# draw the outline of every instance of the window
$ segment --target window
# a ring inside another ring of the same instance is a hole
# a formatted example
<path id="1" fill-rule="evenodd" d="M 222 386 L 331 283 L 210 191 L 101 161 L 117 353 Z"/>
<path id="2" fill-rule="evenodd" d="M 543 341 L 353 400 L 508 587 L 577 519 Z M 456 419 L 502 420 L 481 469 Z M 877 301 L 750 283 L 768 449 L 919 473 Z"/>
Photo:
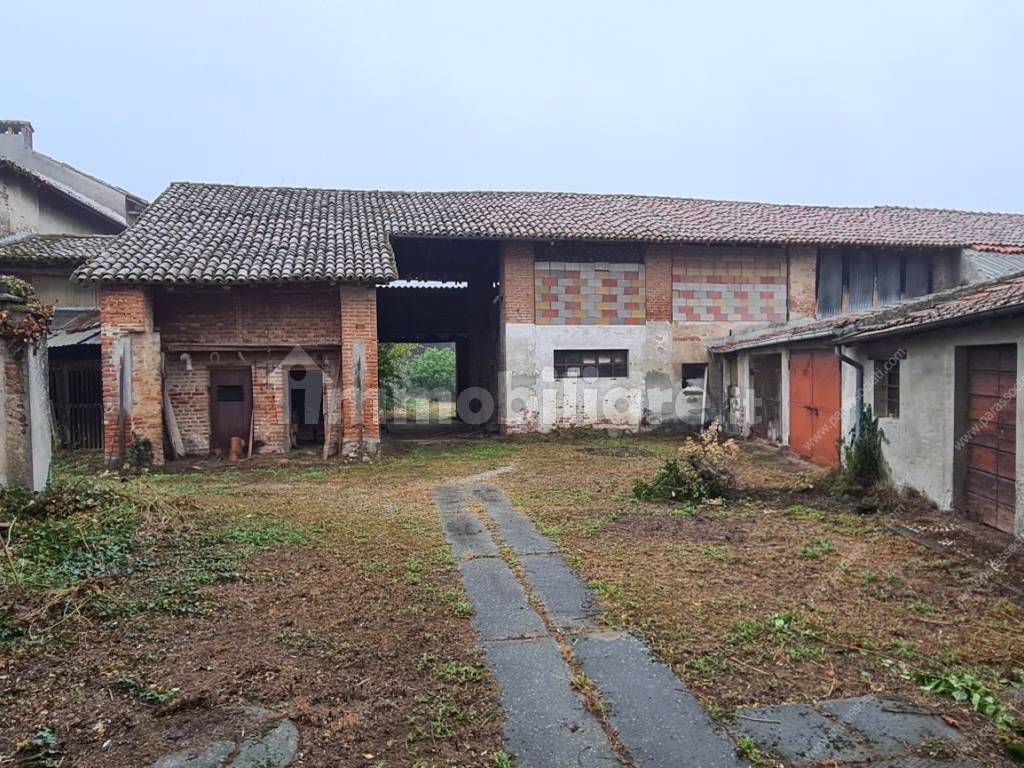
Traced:
<path id="1" fill-rule="evenodd" d="M 875 361 L 874 392 L 874 405 L 875 415 L 879 417 L 899 418 L 900 392 L 900 370 L 901 360 L 906 358 L 902 351 L 887 359 Z"/>
<path id="2" fill-rule="evenodd" d="M 555 350 L 554 355 L 555 378 L 599 378 L 622 377 L 628 376 L 627 350 Z"/>
<path id="3" fill-rule="evenodd" d="M 823 249 L 819 252 L 817 276 L 817 316 L 828 317 L 848 311 L 856 311 L 875 306 L 884 306 L 898 302 L 902 298 L 911 298 L 927 294 L 933 290 L 932 277 L 932 255 L 928 253 L 914 253 L 876 249 L 868 250 L 842 249 Z"/>
<path id="4" fill-rule="evenodd" d="M 706 372 L 707 368 L 707 364 L 683 364 L 682 369 L 683 391 L 692 390 L 703 391 Z"/>
<path id="5" fill-rule="evenodd" d="M 217 402 L 244 402 L 244 389 L 242 385 L 217 385 Z"/>

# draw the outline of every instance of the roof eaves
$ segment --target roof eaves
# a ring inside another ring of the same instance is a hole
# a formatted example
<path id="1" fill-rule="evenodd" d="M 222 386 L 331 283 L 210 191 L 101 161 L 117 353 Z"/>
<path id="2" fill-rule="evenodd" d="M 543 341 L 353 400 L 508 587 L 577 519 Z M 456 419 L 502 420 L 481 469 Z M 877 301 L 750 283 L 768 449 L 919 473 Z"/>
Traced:
<path id="1" fill-rule="evenodd" d="M 37 171 L 25 167 L 12 158 L 0 155 L 0 164 L 18 172 L 25 177 L 54 190 L 76 203 L 109 220 L 123 227 L 127 226 L 127 221 L 124 214 L 119 213 L 99 203 L 85 195 Z"/>

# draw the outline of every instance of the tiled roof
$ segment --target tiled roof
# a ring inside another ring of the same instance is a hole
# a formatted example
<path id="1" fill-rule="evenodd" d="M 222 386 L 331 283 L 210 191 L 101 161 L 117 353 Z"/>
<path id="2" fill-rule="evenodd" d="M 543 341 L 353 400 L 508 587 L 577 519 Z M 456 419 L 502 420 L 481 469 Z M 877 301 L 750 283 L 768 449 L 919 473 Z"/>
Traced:
<path id="1" fill-rule="evenodd" d="M 21 261 L 65 262 L 72 264 L 81 264 L 99 255 L 103 250 L 111 245 L 116 236 L 112 235 L 30 235 L 0 238 L 0 262 Z"/>
<path id="2" fill-rule="evenodd" d="M 716 354 L 817 339 L 845 343 L 874 336 L 920 332 L 948 324 L 967 321 L 995 313 L 1024 314 L 1024 271 L 1012 275 L 946 291 L 883 308 L 878 308 L 825 319 L 797 321 L 763 328 L 710 341 L 707 347 Z"/>
<path id="3" fill-rule="evenodd" d="M 396 192 L 248 187 L 175 182 L 149 206 L 138 222 L 97 259 L 78 271 L 82 279 L 128 282 L 205 282 L 224 283 L 303 280 L 361 280 L 383 282 L 397 277 L 390 238 L 396 236 L 501 239 L 773 244 L 795 243 L 903 247 L 962 247 L 981 242 L 1024 246 L 1024 215 L 884 207 L 866 208 L 834 208 L 616 195 L 504 192 Z"/>

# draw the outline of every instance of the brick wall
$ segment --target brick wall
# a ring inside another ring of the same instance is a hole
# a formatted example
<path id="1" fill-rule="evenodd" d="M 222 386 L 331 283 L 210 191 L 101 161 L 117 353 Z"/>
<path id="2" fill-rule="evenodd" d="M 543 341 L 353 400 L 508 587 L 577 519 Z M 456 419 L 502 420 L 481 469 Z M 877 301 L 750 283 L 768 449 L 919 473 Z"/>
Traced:
<path id="1" fill-rule="evenodd" d="M 118 460 L 123 452 L 119 427 L 120 399 L 118 350 L 119 342 L 131 354 L 131 408 L 124 418 L 126 444 L 136 434 L 151 441 L 156 465 L 163 462 L 162 392 L 160 336 L 154 332 L 151 291 L 148 287 L 128 286 L 103 286 L 98 293 L 102 326 L 101 341 L 101 367 L 104 407 L 104 454 L 108 461 Z"/>
<path id="2" fill-rule="evenodd" d="M 29 451 L 31 443 L 28 435 L 29 427 L 29 416 L 26 399 L 26 371 L 24 350 L 16 350 L 12 344 L 4 342 L 0 354 L 3 360 L 2 371 L 3 415 L 5 422 L 0 429 L 4 442 L 2 449 L 4 453 L 4 483 L 8 485 L 18 485 L 31 488 L 31 475 Z"/>
<path id="3" fill-rule="evenodd" d="M 341 383 L 342 394 L 341 411 L 342 420 L 341 449 L 345 456 L 361 452 L 376 453 L 379 449 L 379 401 L 377 369 L 376 289 L 372 286 L 344 285 L 340 287 Z"/>
<path id="4" fill-rule="evenodd" d="M 673 294 L 673 320 L 677 322 L 780 322 L 786 320 L 787 302 L 787 271 L 784 251 L 777 249 L 712 247 L 678 252 L 674 259 L 672 284 Z"/>
<path id="5" fill-rule="evenodd" d="M 505 243 L 502 247 L 502 263 L 501 276 L 503 303 L 503 321 L 509 323 L 533 323 L 535 316 L 535 303 L 534 246 L 530 243 Z"/>
<path id="6" fill-rule="evenodd" d="M 788 255 L 788 320 L 816 317 L 816 284 L 817 248 L 813 246 L 792 246 L 787 249 Z"/>
<path id="7" fill-rule="evenodd" d="M 673 250 L 671 246 L 651 245 L 644 248 L 644 255 L 646 288 L 645 292 L 646 304 L 646 318 L 648 322 L 672 321 Z"/>
<path id="8" fill-rule="evenodd" d="M 349 400 L 347 440 L 365 438 L 374 451 L 378 440 L 376 318 L 375 287 L 302 285 L 279 287 L 235 287 L 230 290 L 200 288 L 183 290 L 114 287 L 101 289 L 103 378 L 107 456 L 111 461 L 119 456 L 117 376 L 114 360 L 118 337 L 131 337 L 134 406 L 125 428 L 149 436 L 162 460 L 162 380 L 160 370 L 163 361 L 167 391 L 187 454 L 206 454 L 210 447 L 209 371 L 212 366 L 248 366 L 252 373 L 255 448 L 264 452 L 281 452 L 288 446 L 286 370 L 294 365 L 320 368 L 329 394 L 323 403 L 329 452 L 335 453 L 343 438 L 341 420 L 343 396 L 338 387 L 339 350 L 344 344 L 350 361 L 357 356 L 363 361 L 361 419 L 356 416 L 355 400 Z M 355 385 L 351 373 L 347 385 Z"/>
<path id="9" fill-rule="evenodd" d="M 337 390 L 337 352 L 315 352 L 309 356 L 278 350 L 268 353 L 245 353 L 242 360 L 227 360 L 235 367 L 242 365 L 250 368 L 253 399 L 253 437 L 255 453 L 278 453 L 286 450 L 288 425 L 286 382 L 287 371 L 293 367 L 320 369 L 327 391 Z M 187 363 L 179 354 L 167 354 L 165 365 L 165 383 L 186 452 L 191 455 L 206 455 L 210 449 L 210 369 L 224 364 L 224 356 L 198 352 L 189 354 Z M 330 430 L 325 430 L 332 453 L 336 452 L 338 435 L 336 411 Z M 331 420 L 326 398 L 322 405 L 326 424 Z"/>
<path id="10" fill-rule="evenodd" d="M 165 343 L 197 342 L 205 344 L 246 345 L 269 344 L 295 346 L 338 343 L 338 287 L 310 285 L 280 287 L 234 287 L 229 290 L 218 289 L 158 290 L 154 297 L 154 321 Z"/>
<path id="11" fill-rule="evenodd" d="M 540 325 L 639 325 L 645 322 L 645 287 L 644 264 L 635 263 L 577 262 L 538 262 L 534 264 L 535 322 Z"/>

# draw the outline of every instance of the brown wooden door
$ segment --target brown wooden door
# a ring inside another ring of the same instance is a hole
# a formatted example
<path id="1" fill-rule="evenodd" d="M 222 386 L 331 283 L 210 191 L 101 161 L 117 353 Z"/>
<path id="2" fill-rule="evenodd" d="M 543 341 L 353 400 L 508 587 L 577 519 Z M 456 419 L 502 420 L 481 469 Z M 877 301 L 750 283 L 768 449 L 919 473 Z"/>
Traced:
<path id="1" fill-rule="evenodd" d="M 822 466 L 837 466 L 839 462 L 838 442 L 841 432 L 840 400 L 841 402 L 839 361 L 830 350 L 791 351 L 790 361 L 790 449 Z"/>
<path id="2" fill-rule="evenodd" d="M 754 417 L 750 433 L 764 439 L 779 439 L 781 432 L 780 408 L 781 370 L 781 355 L 777 354 L 752 355 L 750 359 L 750 375 L 751 385 L 754 395 Z"/>
<path id="3" fill-rule="evenodd" d="M 245 444 L 249 438 L 252 409 L 252 386 L 251 369 L 239 367 L 210 368 L 211 452 L 221 451 L 225 456 L 229 452 L 231 437 L 240 437 Z"/>
<path id="4" fill-rule="evenodd" d="M 967 441 L 964 447 L 967 452 L 964 497 L 967 510 L 984 523 L 1010 533 L 1014 533 L 1016 441 L 1016 389 L 1017 354 L 1016 345 L 970 347 L 967 352 Z"/>

